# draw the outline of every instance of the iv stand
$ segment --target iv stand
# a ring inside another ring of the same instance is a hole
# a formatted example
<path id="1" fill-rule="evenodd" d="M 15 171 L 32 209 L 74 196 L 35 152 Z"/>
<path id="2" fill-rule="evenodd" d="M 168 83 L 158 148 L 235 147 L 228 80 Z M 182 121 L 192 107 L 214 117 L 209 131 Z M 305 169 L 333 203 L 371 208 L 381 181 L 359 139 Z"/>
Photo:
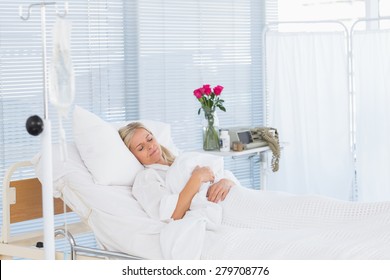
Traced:
<path id="1" fill-rule="evenodd" d="M 42 46 L 43 72 L 44 106 L 44 121 L 37 115 L 29 117 L 26 122 L 26 128 L 29 134 L 36 136 L 43 132 L 41 139 L 42 164 L 45 171 L 42 180 L 42 196 L 44 227 L 44 251 L 45 259 L 50 260 L 55 260 L 55 243 L 54 220 L 53 184 L 52 159 L 52 147 L 51 124 L 48 114 L 48 107 L 49 99 L 47 81 L 46 48 L 46 6 L 52 5 L 56 6 L 56 2 L 46 2 L 42 1 L 41 3 L 36 3 L 29 5 L 27 16 L 23 17 L 23 10 L 22 6 L 19 6 L 19 15 L 21 19 L 25 21 L 29 20 L 32 8 L 36 6 L 40 6 L 41 22 Z M 68 6 L 66 1 L 65 6 L 65 10 L 63 14 L 58 13 L 56 8 L 56 15 L 64 18 L 68 10 Z"/>

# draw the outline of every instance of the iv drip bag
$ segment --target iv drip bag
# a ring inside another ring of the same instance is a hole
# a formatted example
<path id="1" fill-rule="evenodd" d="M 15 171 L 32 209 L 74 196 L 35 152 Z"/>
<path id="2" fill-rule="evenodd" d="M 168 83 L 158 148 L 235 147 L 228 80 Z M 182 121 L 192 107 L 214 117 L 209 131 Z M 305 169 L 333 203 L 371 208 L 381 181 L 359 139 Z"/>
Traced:
<path id="1" fill-rule="evenodd" d="M 62 119 L 67 117 L 74 99 L 75 92 L 74 77 L 74 73 L 71 59 L 70 48 L 70 37 L 71 25 L 69 21 L 57 17 L 57 20 L 53 29 L 53 48 L 49 82 L 50 86 L 49 97 L 50 101 L 56 108 L 58 112 L 59 122 L 59 131 L 61 155 L 63 161 L 66 161 L 67 155 L 65 131 L 62 124 Z"/>
<path id="2" fill-rule="evenodd" d="M 70 36 L 71 26 L 70 22 L 58 17 L 53 30 L 53 48 L 51 65 L 50 70 L 50 101 L 57 109 L 60 117 L 66 117 L 74 100 L 74 75 L 70 51 Z"/>

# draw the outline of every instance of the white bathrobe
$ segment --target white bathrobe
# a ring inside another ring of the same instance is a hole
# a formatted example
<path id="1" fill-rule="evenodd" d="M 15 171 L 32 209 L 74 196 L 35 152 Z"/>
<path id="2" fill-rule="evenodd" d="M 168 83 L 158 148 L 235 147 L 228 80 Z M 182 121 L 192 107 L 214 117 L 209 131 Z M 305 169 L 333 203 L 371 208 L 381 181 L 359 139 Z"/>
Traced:
<path id="1" fill-rule="evenodd" d="M 224 163 L 222 157 L 195 152 L 188 152 L 179 155 L 171 166 L 157 164 L 149 165 L 137 175 L 132 191 L 134 196 L 150 217 L 163 221 L 170 221 L 173 212 L 177 203 L 179 194 L 188 181 L 193 171 L 196 166 L 207 166 L 211 168 L 215 175 L 215 183 L 223 178 L 228 178 L 238 185 L 239 183 L 232 173 L 224 170 Z M 210 183 L 204 183 L 193 199 L 189 211 L 186 215 L 208 218 L 211 225 L 216 225 L 221 223 L 222 215 L 222 210 L 219 204 L 208 201 L 206 196 Z"/>

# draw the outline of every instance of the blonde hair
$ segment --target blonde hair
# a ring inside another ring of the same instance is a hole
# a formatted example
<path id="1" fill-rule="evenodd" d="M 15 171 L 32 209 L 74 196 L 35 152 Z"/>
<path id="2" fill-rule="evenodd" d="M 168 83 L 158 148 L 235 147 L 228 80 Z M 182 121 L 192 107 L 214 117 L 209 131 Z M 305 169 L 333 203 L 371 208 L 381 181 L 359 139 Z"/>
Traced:
<path id="1" fill-rule="evenodd" d="M 154 134 L 140 122 L 132 122 L 121 128 L 118 131 L 121 138 L 127 147 L 130 149 L 130 144 L 133 137 L 137 129 L 144 129 L 149 132 L 152 136 Z M 162 152 L 162 156 L 165 161 L 169 164 L 173 163 L 175 159 L 175 157 L 167 148 L 160 144 L 160 145 Z"/>

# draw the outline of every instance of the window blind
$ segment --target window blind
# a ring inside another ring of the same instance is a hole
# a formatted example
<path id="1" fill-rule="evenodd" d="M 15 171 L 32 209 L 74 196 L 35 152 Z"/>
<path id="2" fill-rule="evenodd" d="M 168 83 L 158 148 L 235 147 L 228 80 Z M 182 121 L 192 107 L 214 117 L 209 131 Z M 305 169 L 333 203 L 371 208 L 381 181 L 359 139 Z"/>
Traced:
<path id="1" fill-rule="evenodd" d="M 261 125 L 263 121 L 262 74 L 262 33 L 265 11 L 264 1 L 245 0 L 239 1 L 201 0 L 182 1 L 174 0 L 139 1 L 138 11 L 139 39 L 139 113 L 142 118 L 151 118 L 171 123 L 175 143 L 183 150 L 202 148 L 202 127 L 203 115 L 197 116 L 199 103 L 193 95 L 193 90 L 205 84 L 225 86 L 222 94 L 227 112 L 218 111 L 219 127 L 246 126 Z M 253 167 L 254 162 L 246 160 L 227 161 L 227 166 L 248 186 L 253 186 L 253 176 L 258 176 L 258 169 Z"/>
<path id="2" fill-rule="evenodd" d="M 137 102 L 138 88 L 137 66 L 136 39 L 132 33 L 136 27 L 134 3 L 126 3 L 127 1 L 114 0 L 112 1 L 69 1 L 69 12 L 66 18 L 72 22 L 71 43 L 72 60 L 75 73 L 75 84 L 76 92 L 75 103 L 98 114 L 107 121 L 119 121 L 137 117 Z M 37 114 L 43 117 L 43 78 L 42 45 L 40 21 L 40 9 L 36 6 L 31 11 L 31 18 L 27 21 L 22 21 L 18 15 L 19 3 L 23 5 L 25 14 L 27 14 L 27 7 L 34 1 L 1 1 L 0 6 L 0 117 L 0 141 L 1 145 L 0 150 L 1 159 L 0 164 L 0 174 L 4 174 L 9 165 L 15 162 L 32 158 L 40 149 L 39 138 L 30 136 L 25 129 L 25 121 L 30 115 Z M 47 6 L 46 10 L 47 58 L 48 69 L 50 65 L 52 42 L 52 28 L 56 19 L 54 7 Z M 49 116 L 52 121 L 53 129 L 53 142 L 57 141 L 58 136 L 56 132 L 58 125 L 56 111 L 49 105 Z M 71 141 L 71 118 L 65 122 L 68 137 Z M 20 171 L 26 174 L 16 174 L 17 177 L 27 177 L 33 174 L 28 171 Z M 132 37 L 131 47 L 125 43 L 127 37 Z M 62 8 L 60 4 L 58 8 L 60 12 Z M 126 22 L 124 17 L 126 12 Z"/>
<path id="3" fill-rule="evenodd" d="M 181 149 L 191 150 L 202 147 L 202 116 L 197 115 L 199 104 L 193 94 L 193 90 L 205 84 L 224 86 L 223 97 L 228 112 L 218 112 L 220 127 L 261 125 L 263 121 L 261 34 L 267 10 L 274 1 L 241 0 L 237 1 L 207 0 L 154 0 L 142 1 L 104 0 L 93 1 L 81 0 L 70 0 L 67 18 L 72 22 L 71 47 L 76 89 L 75 103 L 97 114 L 107 121 L 119 121 L 143 118 L 165 121 L 171 124 L 174 140 Z M 40 149 L 39 137 L 31 137 L 25 130 L 25 119 L 34 114 L 43 115 L 42 48 L 39 8 L 33 8 L 30 21 L 22 21 L 18 15 L 19 3 L 26 8 L 35 1 L 20 0 L 16 3 L 11 0 L 1 0 L 0 8 L 0 178 L 3 179 L 4 172 L 12 163 L 32 158 Z M 254 186 L 259 183 L 258 166 L 254 159 L 243 158 L 226 162 L 226 168 L 232 170 L 246 186 Z M 50 62 L 52 42 L 52 27 L 56 19 L 53 7 L 48 7 L 46 19 L 47 47 L 47 66 Z M 41 220 L 13 226 L 13 233 L 22 232 L 40 226 Z M 53 128 L 53 143 L 59 138 L 56 132 L 58 127 L 56 113 L 50 105 L 49 114 Z M 19 170 L 14 178 L 33 177 L 33 170 Z M 72 141 L 71 118 L 64 123 L 68 140 Z M 55 223 L 61 223 L 63 216 L 58 216 Z M 76 221 L 77 217 L 68 217 L 68 221 Z M 90 242 L 93 237 L 82 239 Z M 60 12 L 62 7 L 60 2 L 58 8 Z"/>
<path id="4" fill-rule="evenodd" d="M 107 121 L 120 121 L 129 118 L 137 118 L 137 103 L 132 101 L 138 97 L 137 76 L 131 74 L 137 72 L 136 55 L 136 48 L 132 48 L 125 44 L 126 37 L 125 32 L 131 32 L 135 27 L 129 28 L 124 24 L 135 26 L 134 7 L 134 2 L 114 0 L 110 1 L 69 1 L 69 12 L 66 18 L 72 22 L 71 43 L 72 60 L 75 74 L 75 86 L 76 92 L 75 103 L 98 114 Z M 25 129 L 25 121 L 30 115 L 37 114 L 43 117 L 43 72 L 40 10 L 39 6 L 33 6 L 29 21 L 23 21 L 18 17 L 19 4 L 23 5 L 25 14 L 29 5 L 37 2 L 31 1 L 21 1 L 17 2 L 5 0 L 0 3 L 0 165 L 0 174 L 2 180 L 6 169 L 15 162 L 31 159 L 40 149 L 40 137 L 30 136 Z M 46 6 L 47 59 L 46 63 L 49 69 L 51 56 L 52 40 L 52 28 L 56 19 L 54 6 Z M 42 227 L 42 219 L 16 224 L 11 227 L 11 234 Z M 57 132 L 58 125 L 56 113 L 50 105 L 49 116 L 52 122 L 53 143 L 57 142 L 58 137 Z M 21 169 L 15 174 L 14 179 L 34 176 L 32 169 Z M 71 125 L 72 121 L 70 117 L 64 124 L 68 140 L 72 141 Z M 93 236 L 76 236 L 76 240 L 81 240 L 80 245 L 93 242 Z M 74 214 L 68 214 L 66 218 L 69 223 L 78 221 L 78 217 Z M 64 218 L 62 214 L 55 218 L 56 225 L 61 224 Z M 62 3 L 58 3 L 58 11 L 62 12 Z"/>

